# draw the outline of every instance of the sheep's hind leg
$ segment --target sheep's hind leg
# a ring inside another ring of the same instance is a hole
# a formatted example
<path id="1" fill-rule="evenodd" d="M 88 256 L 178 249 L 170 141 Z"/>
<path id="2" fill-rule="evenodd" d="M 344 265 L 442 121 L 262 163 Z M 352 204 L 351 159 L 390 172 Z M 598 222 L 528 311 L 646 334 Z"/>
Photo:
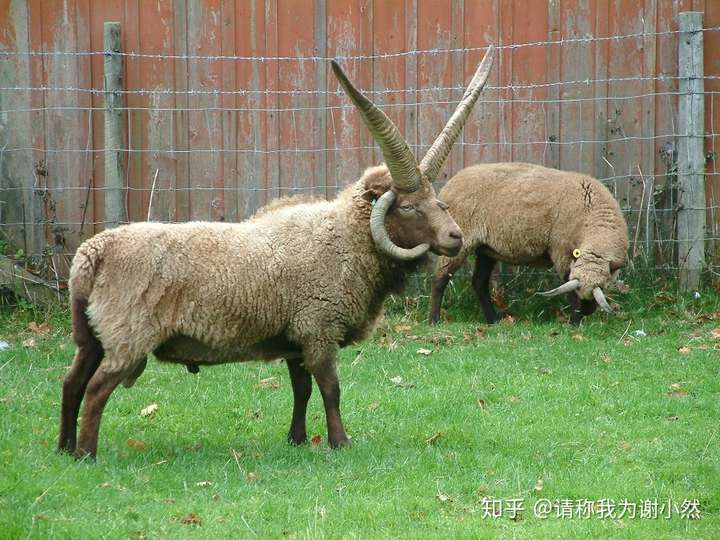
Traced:
<path id="1" fill-rule="evenodd" d="M 472 279 L 472 284 L 477 296 L 487 322 L 490 324 L 496 323 L 499 319 L 492 303 L 489 286 L 492 271 L 496 263 L 496 260 L 478 251 L 476 254 L 476 261 Z"/>
<path id="2" fill-rule="evenodd" d="M 312 378 L 310 372 L 306 370 L 302 362 L 302 358 L 287 358 L 286 362 L 289 371 L 294 400 L 292 418 L 291 424 L 288 436 L 288 442 L 293 445 L 300 445 L 307 442 L 306 425 L 306 415 L 307 405 L 312 393 Z"/>
<path id="3" fill-rule="evenodd" d="M 86 393 L 78 445 L 74 455 L 79 459 L 86 457 L 96 458 L 100 422 L 104 408 L 111 394 L 127 375 L 126 371 L 108 369 L 107 364 L 103 363 L 89 381 Z"/>
<path id="4" fill-rule="evenodd" d="M 336 368 L 336 344 L 315 344 L 303 347 L 305 366 L 314 377 L 322 395 L 326 416 L 328 432 L 328 441 L 331 448 L 339 448 L 351 445 L 343 426 L 340 414 L 340 388 Z"/>
<path id="5" fill-rule="evenodd" d="M 76 445 L 77 420 L 81 402 L 89 381 L 97 369 L 103 357 L 103 351 L 102 346 L 90 329 L 85 312 L 87 301 L 75 299 L 72 304 L 73 330 L 73 338 L 77 346 L 72 366 L 63 381 L 61 412 L 58 447 L 58 451 L 71 453 L 75 451 Z"/>

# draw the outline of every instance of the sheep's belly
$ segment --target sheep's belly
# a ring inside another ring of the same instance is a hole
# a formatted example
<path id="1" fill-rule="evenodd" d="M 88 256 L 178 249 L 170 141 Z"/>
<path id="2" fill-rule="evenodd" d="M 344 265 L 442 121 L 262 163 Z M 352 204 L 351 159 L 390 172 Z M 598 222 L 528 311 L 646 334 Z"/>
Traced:
<path id="1" fill-rule="evenodd" d="M 522 265 L 542 267 L 552 266 L 552 261 L 548 253 L 546 252 L 539 256 L 530 253 L 517 255 L 518 254 L 507 254 L 496 251 L 489 246 L 486 245 L 479 248 L 480 252 L 496 260 L 498 260 L 511 265 Z"/>
<path id="2" fill-rule="evenodd" d="M 174 363 L 207 365 L 255 360 L 270 360 L 280 358 L 296 357 L 300 355 L 299 349 L 281 337 L 266 340 L 250 346 L 244 345 L 236 345 L 221 347 L 213 347 L 193 338 L 181 335 L 172 338 L 163 343 L 153 351 L 156 358 L 161 361 Z"/>

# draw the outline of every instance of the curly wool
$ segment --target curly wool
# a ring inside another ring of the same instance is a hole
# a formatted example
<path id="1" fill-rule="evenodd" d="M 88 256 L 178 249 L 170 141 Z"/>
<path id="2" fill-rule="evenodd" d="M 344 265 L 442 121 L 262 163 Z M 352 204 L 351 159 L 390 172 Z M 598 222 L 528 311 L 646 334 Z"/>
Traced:
<path id="1" fill-rule="evenodd" d="M 358 182 L 349 186 L 333 201 L 295 201 L 277 205 L 240 224 L 197 222 L 181 224 L 136 223 L 103 232 L 84 242 L 77 250 L 71 270 L 70 289 L 73 299 L 87 300 L 89 321 L 104 348 L 103 369 L 127 374 L 125 385 L 130 385 L 142 373 L 148 352 L 153 352 L 161 360 L 189 364 L 211 364 L 244 360 L 300 357 L 303 346 L 314 343 L 345 345 L 363 338 L 372 330 L 387 293 L 398 287 L 407 268 L 378 254 L 369 231 L 370 204 L 363 196 L 366 181 L 378 176 L 391 186 L 386 166 L 370 168 Z"/>
<path id="2" fill-rule="evenodd" d="M 456 174 L 439 193 L 438 197 L 450 206 L 450 213 L 465 234 L 462 252 L 455 258 L 439 257 L 435 275 L 451 273 L 461 266 L 468 255 L 478 250 L 497 260 L 512 264 L 546 266 L 551 264 L 562 279 L 577 278 L 582 283 L 578 293 L 583 298 L 590 298 L 594 287 L 605 287 L 610 279 L 610 272 L 625 265 L 628 246 L 628 230 L 618 203 L 606 187 L 594 178 L 579 173 L 567 172 L 526 163 L 499 163 L 468 167 Z M 577 260 L 572 253 L 579 249 Z"/>

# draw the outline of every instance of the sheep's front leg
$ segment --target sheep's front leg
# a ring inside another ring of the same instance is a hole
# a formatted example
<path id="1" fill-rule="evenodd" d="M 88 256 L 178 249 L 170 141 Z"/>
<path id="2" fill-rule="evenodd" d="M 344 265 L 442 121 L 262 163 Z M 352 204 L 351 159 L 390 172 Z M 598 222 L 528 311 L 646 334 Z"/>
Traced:
<path id="1" fill-rule="evenodd" d="M 476 254 L 476 262 L 472 280 L 472 284 L 477 296 L 485 317 L 488 324 L 495 324 L 499 319 L 492 303 L 489 286 L 493 268 L 496 264 L 496 260 L 483 254 L 478 250 Z"/>
<path id="2" fill-rule="evenodd" d="M 289 371 L 294 400 L 292 419 L 290 429 L 288 436 L 288 443 L 295 445 L 299 445 L 307 442 L 306 425 L 306 415 L 307 405 L 312 393 L 312 381 L 311 374 L 305 369 L 301 358 L 290 358 L 285 361 Z"/>
<path id="3" fill-rule="evenodd" d="M 304 347 L 304 356 L 305 366 L 314 377 L 319 388 L 323 399 L 326 415 L 329 445 L 333 448 L 341 448 L 349 445 L 350 441 L 343 427 L 340 414 L 340 388 L 336 368 L 336 344 L 315 344 Z"/>

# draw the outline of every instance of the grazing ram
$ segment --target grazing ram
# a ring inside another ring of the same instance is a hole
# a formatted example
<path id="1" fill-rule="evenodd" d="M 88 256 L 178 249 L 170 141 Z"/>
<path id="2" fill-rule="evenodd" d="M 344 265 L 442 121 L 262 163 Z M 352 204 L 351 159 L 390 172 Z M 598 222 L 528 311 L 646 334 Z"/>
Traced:
<path id="1" fill-rule="evenodd" d="M 332 69 L 383 152 L 385 164 L 370 168 L 333 201 L 281 203 L 240 224 L 194 222 L 183 224 L 138 223 L 102 232 L 79 246 L 71 268 L 70 285 L 75 360 L 63 384 L 59 448 L 79 456 L 96 456 L 100 419 L 107 400 L 119 383 L 130 386 L 144 371 L 149 352 L 159 360 L 183 364 L 194 370 L 196 366 L 257 359 L 286 358 L 295 402 L 288 440 L 295 445 L 306 441 L 305 415 L 314 377 L 324 401 L 330 447 L 337 448 L 349 443 L 339 411 L 340 391 L 336 369 L 337 349 L 367 336 L 379 317 L 386 294 L 398 288 L 407 272 L 417 267 L 428 251 L 449 256 L 455 255 L 462 246 L 462 234 L 431 186 L 488 78 L 494 54 L 490 47 L 457 108 L 419 165 L 394 123 L 351 84 L 334 61 Z M 75 438 L 78 413 L 84 395 L 84 405 L 79 440 Z"/>
<path id="2" fill-rule="evenodd" d="M 598 305 L 605 311 L 611 310 L 602 292 L 625 264 L 628 245 L 628 230 L 618 203 L 606 187 L 593 177 L 524 163 L 499 163 L 469 167 L 457 173 L 439 193 L 439 197 L 449 205 L 451 214 L 463 232 L 465 241 L 460 254 L 454 257 L 439 256 L 433 278 L 429 319 L 432 324 L 439 320 L 443 293 L 451 277 L 470 254 L 475 254 L 476 259 L 472 282 L 487 321 L 491 323 L 499 320 L 490 298 L 489 283 L 492 270 L 497 261 L 518 265 L 552 266 L 565 283 L 553 290 L 541 294 L 548 297 L 570 292 L 571 321 L 578 325 L 584 315 L 592 314 Z"/>

